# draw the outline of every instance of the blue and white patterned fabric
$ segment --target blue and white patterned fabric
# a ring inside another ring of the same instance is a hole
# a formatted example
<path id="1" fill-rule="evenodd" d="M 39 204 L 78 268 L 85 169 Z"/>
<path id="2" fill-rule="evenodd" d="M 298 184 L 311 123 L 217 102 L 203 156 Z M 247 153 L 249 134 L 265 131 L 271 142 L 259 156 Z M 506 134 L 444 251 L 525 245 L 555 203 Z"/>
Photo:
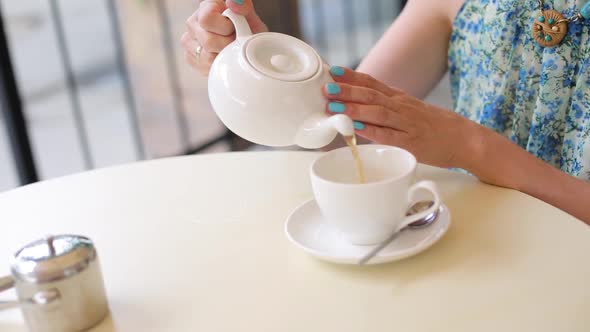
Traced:
<path id="1" fill-rule="evenodd" d="M 536 0 L 466 0 L 454 22 L 449 48 L 449 64 L 455 111 L 464 116 L 504 135 L 537 157 L 572 175 L 586 180 L 590 178 L 590 20 L 568 24 L 568 32 L 561 44 L 552 48 L 545 48 L 537 44 L 531 33 L 531 25 L 540 14 Z M 585 4 L 586 0 L 545 0 L 545 9 L 553 8 L 569 17 Z"/>

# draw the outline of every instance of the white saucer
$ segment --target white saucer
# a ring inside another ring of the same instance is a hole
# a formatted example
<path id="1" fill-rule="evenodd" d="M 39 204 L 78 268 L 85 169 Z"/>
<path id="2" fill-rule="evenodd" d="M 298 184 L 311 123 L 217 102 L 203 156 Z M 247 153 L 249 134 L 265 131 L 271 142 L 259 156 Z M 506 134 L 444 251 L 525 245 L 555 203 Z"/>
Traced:
<path id="1" fill-rule="evenodd" d="M 288 238 L 294 244 L 310 254 L 320 259 L 341 264 L 357 264 L 361 257 L 375 246 L 364 246 L 354 245 L 345 240 L 340 232 L 332 226 L 324 222 L 316 203 L 313 199 L 304 203 L 295 209 L 288 218 L 285 225 L 285 231 Z M 450 212 L 445 205 L 441 204 L 440 214 L 435 222 L 428 227 L 414 230 L 408 229 L 404 231 L 390 244 L 366 264 L 378 264 L 395 261 L 415 255 L 427 249 L 439 240 L 447 231 L 451 222 Z"/>

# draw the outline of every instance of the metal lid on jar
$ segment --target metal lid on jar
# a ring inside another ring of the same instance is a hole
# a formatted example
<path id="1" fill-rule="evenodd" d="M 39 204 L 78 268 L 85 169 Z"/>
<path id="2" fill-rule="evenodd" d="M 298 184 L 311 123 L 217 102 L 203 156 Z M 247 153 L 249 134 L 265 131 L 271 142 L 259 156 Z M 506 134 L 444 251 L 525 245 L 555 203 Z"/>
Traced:
<path id="1" fill-rule="evenodd" d="M 245 55 L 247 60 L 253 68 L 265 75 L 277 80 L 293 82 L 297 82 L 306 80 L 312 77 L 318 72 L 321 62 L 319 56 L 311 46 L 296 38 L 288 35 L 277 33 L 261 33 L 253 36 L 245 45 Z"/>
<path id="2" fill-rule="evenodd" d="M 26 281 L 38 283 L 54 281 L 70 277 L 86 269 L 89 263 L 96 259 L 96 252 L 92 241 L 86 237 L 74 235 L 56 235 L 37 240 L 21 248 L 14 256 L 12 260 L 11 268 L 15 277 Z"/>

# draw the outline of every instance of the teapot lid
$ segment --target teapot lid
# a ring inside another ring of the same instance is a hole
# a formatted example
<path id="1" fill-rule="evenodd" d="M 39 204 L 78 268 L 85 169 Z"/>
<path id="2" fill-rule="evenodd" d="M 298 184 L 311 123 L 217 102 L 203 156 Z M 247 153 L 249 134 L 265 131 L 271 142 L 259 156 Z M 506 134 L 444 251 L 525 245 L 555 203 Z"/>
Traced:
<path id="1" fill-rule="evenodd" d="M 20 279 L 32 282 L 46 282 L 58 280 L 77 274 L 86 268 L 90 262 L 96 258 L 96 252 L 93 244 L 91 240 L 85 237 L 73 235 L 59 235 L 57 236 L 50 236 L 40 239 L 28 244 L 20 249 L 13 257 L 11 266 L 14 276 Z"/>
<path id="2" fill-rule="evenodd" d="M 250 65 L 262 74 L 281 81 L 297 82 L 306 80 L 312 77 L 318 72 L 321 62 L 319 56 L 312 47 L 297 38 L 287 35 L 279 33 L 263 33 L 255 35 L 246 42 L 245 49 L 245 56 Z"/>

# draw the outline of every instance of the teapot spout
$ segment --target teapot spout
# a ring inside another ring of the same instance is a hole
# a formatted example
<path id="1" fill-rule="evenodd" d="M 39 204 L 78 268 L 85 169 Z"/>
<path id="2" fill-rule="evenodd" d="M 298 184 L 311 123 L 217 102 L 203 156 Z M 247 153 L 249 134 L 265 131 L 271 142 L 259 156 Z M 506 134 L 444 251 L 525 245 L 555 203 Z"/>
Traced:
<path id="1" fill-rule="evenodd" d="M 339 114 L 328 117 L 327 121 L 337 132 L 346 137 L 354 135 L 354 130 L 353 121 L 347 116 L 343 114 Z"/>
<path id="2" fill-rule="evenodd" d="M 340 134 L 344 136 L 350 136 L 354 134 L 354 129 L 352 120 L 347 116 L 343 114 L 340 114 L 329 116 L 322 113 L 318 113 L 312 115 L 306 119 L 297 134 L 295 142 L 298 146 L 308 149 L 316 149 L 324 147 L 333 141 L 337 134 Z"/>

